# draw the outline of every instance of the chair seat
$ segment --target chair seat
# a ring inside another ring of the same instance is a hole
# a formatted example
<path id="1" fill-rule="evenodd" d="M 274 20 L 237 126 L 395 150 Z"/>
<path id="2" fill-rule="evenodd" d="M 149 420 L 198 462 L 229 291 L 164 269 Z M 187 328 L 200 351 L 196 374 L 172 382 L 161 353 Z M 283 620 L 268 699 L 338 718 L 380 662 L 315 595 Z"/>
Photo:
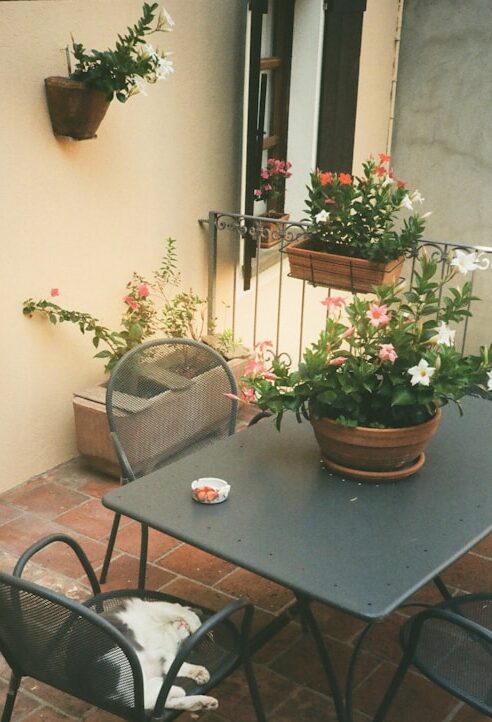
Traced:
<path id="1" fill-rule="evenodd" d="M 199 642 L 188 658 L 189 663 L 203 666 L 210 672 L 210 681 L 204 685 L 199 685 L 192 679 L 181 677 L 177 677 L 177 684 L 185 690 L 187 695 L 204 694 L 218 683 L 238 662 L 238 651 L 240 647 L 240 631 L 230 619 L 226 619 L 214 627 L 213 631 Z M 151 602 L 170 602 L 192 607 L 204 622 L 216 612 L 171 595 L 147 590 L 119 590 L 99 594 L 86 601 L 84 605 L 99 613 L 109 613 L 117 610 L 127 600 L 136 598 Z M 129 719 L 133 719 L 131 709 L 126 705 L 124 697 L 106 700 L 105 709 L 114 709 L 114 713 Z M 162 718 L 164 722 L 175 719 L 182 711 L 166 710 Z M 151 718 L 150 710 L 147 717 Z"/>
<path id="2" fill-rule="evenodd" d="M 492 645 L 472 632 L 447 620 L 431 617 L 423 623 L 412 662 L 422 673 L 453 694 L 487 715 L 492 716 Z M 464 618 L 475 622 L 485 629 L 492 630 L 492 602 L 486 599 L 474 599 L 467 601 L 460 599 L 458 604 L 453 608 L 453 604 L 447 603 L 438 606 L 452 610 Z M 400 639 L 403 649 L 408 650 L 411 632 L 416 620 L 415 616 L 402 627 Z"/>

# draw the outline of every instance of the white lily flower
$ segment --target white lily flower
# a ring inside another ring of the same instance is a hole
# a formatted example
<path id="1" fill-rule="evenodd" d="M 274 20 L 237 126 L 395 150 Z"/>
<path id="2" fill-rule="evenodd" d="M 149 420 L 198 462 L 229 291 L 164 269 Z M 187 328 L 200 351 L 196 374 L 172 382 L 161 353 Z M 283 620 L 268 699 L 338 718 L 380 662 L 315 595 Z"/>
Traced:
<path id="1" fill-rule="evenodd" d="M 411 200 L 409 196 L 405 195 L 401 201 L 401 205 L 411 211 L 413 211 L 413 205 Z"/>
<path id="2" fill-rule="evenodd" d="M 324 223 L 328 222 L 330 214 L 325 210 L 321 210 L 314 218 L 315 222 L 318 223 Z"/>
<path id="3" fill-rule="evenodd" d="M 488 390 L 492 390 L 492 370 L 491 370 L 487 372 L 488 381 L 487 382 L 487 388 Z"/>
<path id="4" fill-rule="evenodd" d="M 158 64 L 156 70 L 156 75 L 158 80 L 166 79 L 170 74 L 174 73 L 174 65 L 172 61 L 165 57 L 159 57 Z"/>
<path id="5" fill-rule="evenodd" d="M 454 344 L 455 331 L 449 328 L 444 321 L 441 321 L 436 335 L 431 338 L 431 342 L 446 346 L 453 346 Z"/>
<path id="6" fill-rule="evenodd" d="M 386 175 L 386 176 L 383 181 L 382 184 L 383 187 L 386 187 L 395 183 L 395 180 L 390 175 Z"/>
<path id="7" fill-rule="evenodd" d="M 411 199 L 413 203 L 418 203 L 422 204 L 425 199 L 418 190 L 416 190 L 411 194 Z"/>
<path id="8" fill-rule="evenodd" d="M 408 373 L 412 376 L 411 381 L 412 386 L 419 384 L 425 386 L 429 386 L 431 377 L 432 377 L 436 369 L 433 367 L 429 366 L 428 362 L 425 359 L 421 359 L 418 365 L 408 369 Z"/>
<path id="9" fill-rule="evenodd" d="M 143 95 L 147 96 L 146 84 L 144 80 L 139 76 L 135 76 L 133 79 L 133 83 L 138 93 L 140 93 Z"/>
<path id="10" fill-rule="evenodd" d="M 161 8 L 160 11 L 157 23 L 157 30 L 165 32 L 171 32 L 174 28 L 175 24 L 172 18 L 168 12 L 163 8 Z"/>
<path id="11" fill-rule="evenodd" d="M 455 256 L 451 262 L 451 266 L 455 266 L 457 270 L 465 275 L 469 272 L 472 272 L 476 270 L 486 270 L 489 266 L 490 262 L 489 259 L 483 257 L 477 252 L 467 252 L 457 249 L 455 252 Z"/>

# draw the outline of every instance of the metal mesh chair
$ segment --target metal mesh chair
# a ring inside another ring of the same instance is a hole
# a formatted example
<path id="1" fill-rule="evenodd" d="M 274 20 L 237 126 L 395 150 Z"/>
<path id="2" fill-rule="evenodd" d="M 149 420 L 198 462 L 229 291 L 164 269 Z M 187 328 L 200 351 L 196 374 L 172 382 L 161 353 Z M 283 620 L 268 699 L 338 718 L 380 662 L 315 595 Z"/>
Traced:
<path id="1" fill-rule="evenodd" d="M 154 710 L 145 710 L 141 667 L 134 649 L 123 634 L 100 614 L 116 609 L 123 599 L 136 598 L 151 601 L 168 601 L 190 606 L 190 602 L 165 594 L 140 590 L 124 590 L 101 593 L 94 571 L 81 547 L 69 537 L 59 534 L 45 538 L 32 546 L 21 556 L 12 575 L 0 572 L 0 649 L 11 669 L 11 678 L 1 722 L 10 722 L 18 688 L 23 676 L 29 676 L 131 722 L 167 722 L 176 718 L 183 711 L 163 709 L 166 699 L 184 661 L 205 666 L 210 673 L 210 681 L 202 685 L 180 676 L 178 684 L 190 694 L 204 694 L 240 665 L 244 667 L 257 719 L 261 722 L 266 721 L 249 657 L 248 640 L 253 612 L 253 605 L 245 600 L 234 601 L 217 613 L 204 608 L 197 609 L 204 621 L 202 626 L 182 643 L 176 658 L 164 680 Z M 21 578 L 24 567 L 36 552 L 55 542 L 67 543 L 76 554 L 91 584 L 93 596 L 82 604 Z M 239 624 L 232 622 L 231 615 L 243 614 Z"/>
<path id="2" fill-rule="evenodd" d="M 404 654 L 373 721 L 378 722 L 383 721 L 410 665 L 414 665 L 420 672 L 450 693 L 492 719 L 492 593 L 483 593 L 457 597 L 428 608 L 412 617 L 402 628 L 400 639 Z"/>
<path id="3" fill-rule="evenodd" d="M 234 434 L 237 412 L 237 402 L 225 397 L 225 393 L 238 393 L 235 379 L 225 360 L 215 351 L 203 343 L 187 339 L 162 339 L 145 343 L 129 351 L 114 368 L 107 387 L 106 408 L 110 430 L 122 471 L 122 484 L 132 481 L 221 437 Z M 102 583 L 106 579 L 121 516 L 116 513 L 100 577 Z M 142 523 L 139 580 L 139 587 L 144 588 L 148 540 L 148 528 Z"/>

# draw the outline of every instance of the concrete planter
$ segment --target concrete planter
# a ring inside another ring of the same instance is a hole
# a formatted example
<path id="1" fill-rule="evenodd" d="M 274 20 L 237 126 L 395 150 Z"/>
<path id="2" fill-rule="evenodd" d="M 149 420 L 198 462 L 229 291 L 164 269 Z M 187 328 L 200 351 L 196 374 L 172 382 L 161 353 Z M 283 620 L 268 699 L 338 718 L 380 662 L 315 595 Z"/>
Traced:
<path id="1" fill-rule="evenodd" d="M 106 389 L 104 383 L 84 391 L 74 394 L 73 403 L 77 447 L 79 452 L 93 468 L 119 478 L 121 469 L 111 440 L 105 405 Z M 177 452 L 189 443 L 189 425 L 185 419 L 180 429 L 177 415 L 172 412 L 174 395 L 165 391 L 143 403 L 141 415 L 142 428 L 147 430 L 147 438 L 149 427 L 153 428 L 152 419 L 153 413 L 162 421 L 163 404 L 169 412 L 169 422 L 172 426 L 172 434 L 160 423 L 155 425 L 155 437 L 146 442 L 156 447 L 156 463 Z M 222 419 L 227 418 L 230 409 L 229 402 L 224 398 L 223 408 L 219 405 L 217 418 L 211 418 L 207 408 L 195 408 L 189 410 L 194 416 L 194 431 L 198 435 L 209 427 L 218 425 Z M 204 373 L 199 380 L 205 387 L 203 396 L 205 407 L 207 407 L 207 393 L 216 396 L 213 369 Z M 248 358 L 236 358 L 227 361 L 237 381 L 244 374 Z M 132 424 L 132 437 L 138 437 L 138 429 Z M 166 446 L 163 440 L 167 437 L 173 439 L 172 445 Z M 125 410 L 125 399 L 121 398 L 121 410 Z M 130 436 L 124 443 L 132 443 Z M 205 420 L 201 426 L 199 421 L 201 417 Z M 147 447 L 145 454 L 149 456 Z"/>

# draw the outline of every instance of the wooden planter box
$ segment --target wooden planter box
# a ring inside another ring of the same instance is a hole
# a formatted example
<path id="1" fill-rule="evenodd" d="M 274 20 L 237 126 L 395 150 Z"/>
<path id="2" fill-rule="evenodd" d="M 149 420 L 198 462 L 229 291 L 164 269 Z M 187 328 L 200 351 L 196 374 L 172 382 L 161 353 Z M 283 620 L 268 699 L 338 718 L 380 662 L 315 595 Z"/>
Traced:
<path id="1" fill-rule="evenodd" d="M 384 263 L 375 263 L 362 259 L 310 249 L 311 239 L 304 236 L 288 245 L 285 250 L 288 256 L 290 268 L 290 276 L 307 281 L 315 285 L 330 287 L 343 290 L 366 293 L 373 291 L 373 286 L 396 281 L 399 277 L 404 261 L 403 257 Z"/>
<path id="2" fill-rule="evenodd" d="M 131 429 L 127 438 L 123 438 L 123 443 L 134 458 L 142 448 L 142 458 L 154 458 L 155 465 L 186 447 L 190 442 L 189 418 L 193 418 L 194 435 L 199 439 L 209 427 L 211 431 L 228 417 L 230 410 L 230 402 L 224 397 L 223 404 L 217 404 L 217 394 L 214 379 L 215 369 L 211 369 L 193 382 L 204 385 L 201 404 L 178 414 L 173 412 L 173 405 L 179 401 L 175 395 L 166 391 L 147 400 L 138 399 L 142 407 L 138 421 L 133 417 L 131 423 Z M 105 404 L 106 389 L 104 383 L 90 389 L 74 394 L 73 403 L 77 447 L 79 452 L 93 468 L 115 477 L 120 477 L 120 468 L 110 435 Z M 237 381 L 244 372 L 249 359 L 240 358 L 227 361 Z M 115 406 L 119 406 L 123 414 L 129 401 L 134 404 L 134 398 L 121 393 L 119 398 L 115 398 Z M 146 433 L 138 434 L 138 422 Z M 216 407 L 215 417 L 211 417 L 209 410 Z M 154 424 L 152 420 L 154 416 L 160 421 Z M 124 426 L 120 436 L 125 437 Z M 153 434 L 149 436 L 149 428 L 153 429 Z M 135 448 L 130 449 L 135 438 Z M 145 447 L 141 442 L 145 437 Z"/>

